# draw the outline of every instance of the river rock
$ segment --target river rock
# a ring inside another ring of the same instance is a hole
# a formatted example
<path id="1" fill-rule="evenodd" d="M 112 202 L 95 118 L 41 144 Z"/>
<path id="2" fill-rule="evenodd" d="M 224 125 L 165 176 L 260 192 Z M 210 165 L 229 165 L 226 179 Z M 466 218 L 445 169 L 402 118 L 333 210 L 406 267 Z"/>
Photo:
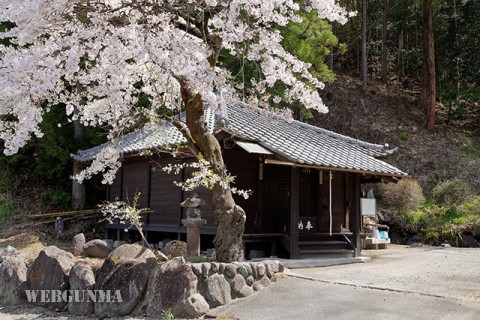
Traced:
<path id="1" fill-rule="evenodd" d="M 265 269 L 266 269 L 264 264 L 262 263 L 257 263 L 256 265 L 256 269 L 257 279 L 258 279 L 264 276 L 265 274 Z"/>
<path id="2" fill-rule="evenodd" d="M 99 258 L 105 258 L 112 252 L 113 248 L 108 245 L 105 241 L 99 239 L 95 239 L 88 242 L 83 246 L 83 254 L 88 257 Z"/>
<path id="3" fill-rule="evenodd" d="M 266 287 L 270 285 L 271 282 L 267 276 L 264 276 L 259 280 L 255 282 L 252 286 L 252 287 L 255 291 L 259 291 Z"/>
<path id="4" fill-rule="evenodd" d="M 227 277 L 234 278 L 237 273 L 238 266 L 232 263 L 227 263 L 229 264 L 225 264 L 225 268 L 224 273 Z"/>
<path id="5" fill-rule="evenodd" d="M 240 293 L 244 286 L 246 286 L 246 282 L 244 277 L 240 274 L 237 274 L 232 280 L 230 284 L 233 292 L 238 293 L 236 294 Z"/>
<path id="6" fill-rule="evenodd" d="M 255 293 L 254 292 L 254 291 L 252 287 L 246 286 L 245 287 L 244 286 L 240 292 L 239 291 L 238 297 L 247 297 Z"/>
<path id="7" fill-rule="evenodd" d="M 186 300 L 184 308 L 185 313 L 190 317 L 194 317 L 195 318 L 200 317 L 207 313 L 210 309 L 209 305 L 205 299 L 201 294 L 198 293 L 191 296 Z"/>
<path id="8" fill-rule="evenodd" d="M 206 297 L 210 307 L 214 308 L 228 303 L 232 300 L 231 293 L 231 289 L 229 284 L 223 275 L 214 274 L 208 278 L 205 291 Z"/>
<path id="9" fill-rule="evenodd" d="M 162 249 L 162 251 L 165 255 L 173 257 L 185 257 L 187 254 L 187 246 L 186 242 L 181 241 L 177 240 L 172 240 L 167 243 Z"/>
<path id="10" fill-rule="evenodd" d="M 85 237 L 83 233 L 79 233 L 73 237 L 71 245 L 71 253 L 75 256 L 81 256 L 83 253 L 83 248 L 86 242 Z"/>
<path id="11" fill-rule="evenodd" d="M 115 260 L 126 259 L 132 259 L 146 261 L 147 259 L 156 258 L 155 254 L 149 249 L 140 244 L 123 244 L 112 251 L 107 257 L 107 259 Z M 166 259 L 169 259 L 162 253 L 159 254 Z"/>
<path id="12" fill-rule="evenodd" d="M 254 277 L 252 276 L 250 276 L 246 278 L 246 284 L 249 286 L 253 285 L 253 284 L 255 281 Z"/>
<path id="13" fill-rule="evenodd" d="M 275 273 L 279 272 L 279 262 L 277 261 L 273 261 L 269 260 L 264 262 L 265 270 L 266 275 L 270 278 L 272 278 Z"/>

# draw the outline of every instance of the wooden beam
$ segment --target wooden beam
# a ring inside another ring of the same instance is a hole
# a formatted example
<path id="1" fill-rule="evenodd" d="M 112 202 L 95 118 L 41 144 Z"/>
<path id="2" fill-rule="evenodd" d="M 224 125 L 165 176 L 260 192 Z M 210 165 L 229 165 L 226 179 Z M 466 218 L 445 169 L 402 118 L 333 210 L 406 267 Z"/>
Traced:
<path id="1" fill-rule="evenodd" d="M 65 212 L 52 213 L 42 214 L 38 214 L 27 216 L 30 218 L 50 218 L 54 217 L 54 218 L 58 217 L 73 216 L 79 217 L 94 214 L 99 214 L 102 212 L 98 209 L 92 209 L 88 210 L 71 211 Z"/>
<path id="2" fill-rule="evenodd" d="M 299 259 L 298 232 L 299 210 L 299 169 L 295 167 L 292 167 L 291 171 L 290 210 L 291 219 L 290 224 L 290 259 Z"/>
<path id="3" fill-rule="evenodd" d="M 325 170 L 343 172 L 357 173 L 361 174 L 370 175 L 374 174 L 379 176 L 398 177 L 396 178 L 408 177 L 408 174 L 393 174 L 378 172 L 372 172 L 364 170 L 348 169 L 342 168 L 328 167 L 309 165 L 305 165 L 292 162 L 276 160 L 272 159 L 265 159 L 265 164 L 271 164 L 303 168 L 315 168 L 321 170 Z"/>

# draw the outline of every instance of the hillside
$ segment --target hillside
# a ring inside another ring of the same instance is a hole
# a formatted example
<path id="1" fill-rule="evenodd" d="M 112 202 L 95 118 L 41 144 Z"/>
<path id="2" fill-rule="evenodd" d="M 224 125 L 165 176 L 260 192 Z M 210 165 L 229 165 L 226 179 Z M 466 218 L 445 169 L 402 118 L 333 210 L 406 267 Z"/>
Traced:
<path id="1" fill-rule="evenodd" d="M 471 116 L 468 127 L 465 120 L 452 121 L 448 119 L 447 114 L 442 105 L 438 103 L 437 122 L 437 131 L 434 135 L 426 131 L 424 113 L 418 102 L 420 92 L 415 89 L 404 89 L 393 87 L 386 88 L 382 84 L 371 82 L 368 92 L 362 92 L 360 80 L 347 76 L 339 75 L 334 83 L 327 88 L 323 98 L 329 107 L 329 114 L 318 114 L 309 121 L 319 126 L 366 141 L 381 144 L 388 143 L 390 147 L 398 147 L 399 151 L 385 160 L 400 168 L 419 181 L 423 188 L 426 196 L 436 184 L 445 180 L 456 178 L 465 182 L 474 190 L 480 190 L 480 139 L 478 135 L 479 120 Z"/>

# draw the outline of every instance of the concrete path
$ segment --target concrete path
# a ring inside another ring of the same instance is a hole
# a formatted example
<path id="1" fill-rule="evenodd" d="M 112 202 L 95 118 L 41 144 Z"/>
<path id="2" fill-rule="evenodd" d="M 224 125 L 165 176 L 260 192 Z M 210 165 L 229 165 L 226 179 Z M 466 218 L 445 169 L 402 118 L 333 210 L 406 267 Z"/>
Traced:
<path id="1" fill-rule="evenodd" d="M 401 246 L 394 246 L 389 250 L 365 251 L 365 255 L 371 258 L 371 262 L 320 268 L 296 269 L 290 271 L 290 277 L 282 282 L 274 284 L 253 296 L 235 301 L 229 305 L 212 310 L 209 315 L 214 316 L 227 316 L 241 320 L 268 319 L 386 319 L 441 319 L 476 320 L 480 319 L 480 249 L 436 248 L 429 247 L 421 248 L 408 248 Z"/>

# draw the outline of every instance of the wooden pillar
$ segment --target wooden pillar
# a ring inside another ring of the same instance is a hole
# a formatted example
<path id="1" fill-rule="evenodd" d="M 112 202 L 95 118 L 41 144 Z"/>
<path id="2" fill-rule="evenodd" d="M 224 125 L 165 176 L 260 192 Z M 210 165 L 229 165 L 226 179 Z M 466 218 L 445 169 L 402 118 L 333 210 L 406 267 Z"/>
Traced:
<path id="1" fill-rule="evenodd" d="M 349 174 L 345 172 L 344 191 L 343 189 L 344 195 L 344 203 L 345 203 L 344 207 L 345 212 L 344 227 L 346 230 L 350 230 L 350 222 L 351 202 L 351 187 L 349 183 Z"/>
<path id="2" fill-rule="evenodd" d="M 149 164 L 147 168 L 148 168 L 148 180 L 147 199 L 147 208 L 151 208 L 151 194 L 152 174 L 152 166 Z M 146 225 L 150 224 L 151 209 L 146 214 L 146 219 L 145 223 Z"/>
<path id="3" fill-rule="evenodd" d="M 299 211 L 299 169 L 295 167 L 292 167 L 291 171 L 290 210 L 291 219 L 290 226 L 290 258 L 295 259 L 299 258 L 298 233 Z"/>
<path id="4" fill-rule="evenodd" d="M 263 157 L 260 156 L 258 160 L 258 166 L 257 193 L 257 206 L 255 215 L 254 226 L 256 232 L 261 232 L 262 228 L 262 224 L 263 202 L 264 180 L 264 178 L 265 166 Z"/>
<path id="5" fill-rule="evenodd" d="M 357 174 L 355 174 L 354 179 L 354 183 L 353 206 L 353 213 L 352 211 L 353 216 L 351 217 L 352 223 L 353 243 L 356 248 L 356 256 L 359 256 L 361 253 L 361 247 L 362 249 L 360 235 L 361 229 L 361 225 L 360 200 L 360 176 Z"/>

